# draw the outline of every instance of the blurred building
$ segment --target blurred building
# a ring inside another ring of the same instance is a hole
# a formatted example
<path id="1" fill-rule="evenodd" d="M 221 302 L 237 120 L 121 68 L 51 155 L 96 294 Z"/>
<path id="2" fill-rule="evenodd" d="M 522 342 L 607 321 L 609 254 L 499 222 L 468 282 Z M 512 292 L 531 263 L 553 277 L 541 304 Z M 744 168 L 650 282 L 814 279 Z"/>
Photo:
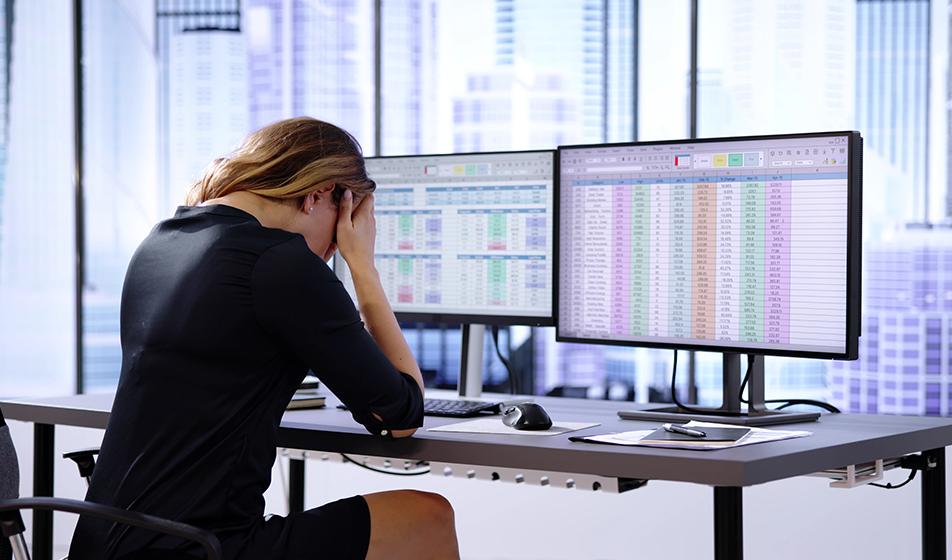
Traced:
<path id="1" fill-rule="evenodd" d="M 605 136 L 606 104 L 604 76 L 605 64 L 605 5 L 593 0 L 555 3 L 542 0 L 496 0 L 495 60 L 493 69 L 468 74 L 466 93 L 453 100 L 454 150 L 459 151 L 547 148 L 561 144 L 602 141 Z"/>
<path id="2" fill-rule="evenodd" d="M 882 207 L 875 212 L 881 225 L 891 219 L 893 224 L 924 219 L 924 201 L 927 190 L 928 174 L 929 68 L 930 0 L 858 0 L 856 7 L 856 49 L 855 128 L 864 135 L 864 151 L 867 158 L 880 160 L 878 167 L 892 167 L 892 175 L 900 175 L 905 184 L 899 189 L 878 180 L 878 174 L 866 174 L 869 179 L 864 186 L 864 198 Z"/>
<path id="3" fill-rule="evenodd" d="M 246 0 L 244 24 L 248 42 L 249 96 L 245 103 L 250 103 L 250 129 L 255 129 L 280 119 L 296 116 L 309 116 L 329 121 L 351 132 L 363 145 L 367 154 L 372 152 L 374 135 L 373 4 L 365 0 Z"/>
<path id="4" fill-rule="evenodd" d="M 220 71 L 210 67 L 210 52 L 224 53 L 241 39 L 241 0 L 225 0 L 212 6 L 202 0 L 157 0 L 155 17 L 158 94 L 157 98 L 158 134 L 159 207 L 163 215 L 169 215 L 184 199 L 185 192 L 208 162 L 227 151 L 241 138 L 233 136 L 217 138 L 210 143 L 216 146 L 210 153 L 195 154 L 189 157 L 197 160 L 199 155 L 204 159 L 203 163 L 187 166 L 175 160 L 177 153 L 183 153 L 185 147 L 172 142 L 191 142 L 183 137 L 182 126 L 195 123 L 185 123 L 189 118 L 183 115 L 183 107 L 175 105 L 182 102 L 183 87 L 198 87 L 198 81 Z M 228 90 L 247 84 L 246 73 L 238 76 L 228 76 L 218 87 Z M 220 94 L 202 91 L 204 97 L 189 99 L 184 103 L 206 104 L 213 94 L 217 99 Z M 226 112 L 243 109 L 247 112 L 247 99 L 237 107 L 229 107 Z M 200 60 L 181 60 L 183 56 L 198 56 Z M 200 141 L 203 146 L 209 145 L 210 136 Z M 183 84 L 175 78 L 190 80 L 188 84 Z M 228 59 L 233 60 L 236 53 L 227 53 Z M 207 40 L 202 40 L 202 35 L 208 35 Z"/>
<path id="5" fill-rule="evenodd" d="M 431 108 L 436 107 L 437 47 L 437 0 L 404 0 L 400 2 L 383 2 L 381 18 L 387 23 L 382 28 L 381 77 L 381 121 L 385 124 L 380 131 L 382 155 L 422 154 L 435 143 L 436 126 L 431 115 Z"/>
<path id="6" fill-rule="evenodd" d="M 605 105 L 605 85 L 603 81 L 605 58 L 605 21 L 608 16 L 604 2 L 596 0 L 583 0 L 576 2 L 553 2 L 546 0 L 496 0 L 496 63 L 498 68 L 517 68 L 521 63 L 531 67 L 539 74 L 555 75 L 564 89 L 578 104 L 582 127 L 579 136 L 571 142 L 596 142 L 602 140 Z"/>
<path id="7" fill-rule="evenodd" d="M 864 258 L 863 317 L 858 362 L 833 362 L 829 376 L 834 403 L 852 412 L 940 415 L 949 413 L 948 386 L 949 313 L 952 309 L 952 233 L 949 229 L 919 225 L 896 230 L 897 224 L 926 218 L 928 193 L 930 32 L 930 2 L 926 0 L 859 0 L 857 4 L 857 63 L 856 122 L 865 139 L 864 213 L 876 217 L 863 225 L 868 233 Z"/>
<path id="8" fill-rule="evenodd" d="M 952 229 L 920 226 L 899 231 L 892 239 L 867 244 L 862 335 L 860 342 L 860 360 L 852 362 L 832 362 L 830 381 L 834 403 L 851 412 L 927 415 L 949 415 L 952 411 L 952 275 Z"/>
<path id="9" fill-rule="evenodd" d="M 557 74 L 537 74 L 527 67 L 518 68 L 501 68 L 490 72 L 469 75 L 467 79 L 467 93 L 455 99 L 453 107 L 454 130 L 453 143 L 455 152 L 471 152 L 516 149 L 547 148 L 571 142 L 581 129 L 582 117 L 577 98 L 567 91 L 562 77 Z"/>
<path id="10" fill-rule="evenodd" d="M 169 42 L 168 77 L 169 93 L 167 150 L 170 157 L 168 171 L 170 193 L 176 206 L 182 204 L 188 188 L 201 177 L 201 173 L 212 160 L 227 154 L 237 146 L 249 131 L 248 89 L 248 69 L 244 34 L 236 30 L 198 27 L 183 29 L 171 36 Z"/>

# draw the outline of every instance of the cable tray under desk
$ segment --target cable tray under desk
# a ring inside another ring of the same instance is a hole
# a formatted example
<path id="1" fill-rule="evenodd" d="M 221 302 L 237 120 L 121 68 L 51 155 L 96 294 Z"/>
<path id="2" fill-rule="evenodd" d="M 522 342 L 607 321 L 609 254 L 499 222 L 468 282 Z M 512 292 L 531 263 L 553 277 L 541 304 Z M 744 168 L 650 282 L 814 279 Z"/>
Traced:
<path id="1" fill-rule="evenodd" d="M 834 480 L 828 486 L 835 488 L 855 488 L 883 480 L 885 471 L 901 467 L 902 458 L 892 458 L 890 459 L 878 459 L 872 462 L 831 469 L 811 474 L 807 476 L 829 478 Z"/>
<path id="2" fill-rule="evenodd" d="M 593 475 L 473 465 L 439 462 L 430 462 L 430 475 L 492 482 L 496 481 L 546 487 L 595 491 L 610 493 L 621 493 L 639 488 L 647 484 L 648 480 L 608 477 Z M 419 467 L 418 463 L 409 460 L 361 455 L 352 455 L 350 459 L 381 470 L 391 470 L 395 475 Z M 311 451 L 286 448 L 279 448 L 279 454 L 283 457 L 299 460 L 318 460 L 324 462 L 347 463 L 340 453 Z"/>
<path id="3" fill-rule="evenodd" d="M 487 481 L 498 481 L 547 487 L 586 490 L 613 493 L 621 493 L 647 485 L 648 480 L 607 477 L 594 475 L 485 466 L 437 462 L 430 462 L 431 475 Z"/>

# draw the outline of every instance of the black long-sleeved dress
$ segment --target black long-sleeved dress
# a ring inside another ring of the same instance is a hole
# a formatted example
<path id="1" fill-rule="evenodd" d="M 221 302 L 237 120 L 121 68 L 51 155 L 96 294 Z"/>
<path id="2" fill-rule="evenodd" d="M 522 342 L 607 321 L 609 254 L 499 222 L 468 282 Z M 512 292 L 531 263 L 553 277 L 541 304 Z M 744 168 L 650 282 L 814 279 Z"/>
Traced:
<path id="1" fill-rule="evenodd" d="M 287 403 L 309 369 L 350 408 L 356 420 L 373 433 L 422 426 L 422 395 L 411 377 L 396 370 L 363 327 L 354 304 L 329 267 L 309 250 L 302 235 L 261 226 L 251 214 L 225 205 L 180 208 L 174 217 L 158 224 L 132 257 L 124 284 L 121 307 L 122 370 L 114 405 L 87 499 L 187 523 L 214 531 L 222 540 L 226 558 L 294 558 L 299 551 L 313 558 L 319 549 L 333 557 L 364 558 L 369 536 L 369 516 L 363 498 L 356 497 L 297 515 L 263 521 L 264 498 L 275 458 L 276 432 Z M 164 557 L 155 550 L 197 551 L 179 540 L 83 517 L 77 526 L 70 552 L 71 560 Z"/>

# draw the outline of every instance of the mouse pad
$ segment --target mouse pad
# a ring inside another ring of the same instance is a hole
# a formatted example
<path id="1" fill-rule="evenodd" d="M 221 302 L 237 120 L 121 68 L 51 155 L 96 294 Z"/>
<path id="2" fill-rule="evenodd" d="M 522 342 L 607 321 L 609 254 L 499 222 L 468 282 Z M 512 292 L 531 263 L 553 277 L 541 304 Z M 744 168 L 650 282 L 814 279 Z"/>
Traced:
<path id="1" fill-rule="evenodd" d="M 530 430 L 520 430 L 507 426 L 497 417 L 465 421 L 431 428 L 427 431 L 459 433 L 470 433 L 547 436 L 556 435 L 598 426 L 598 423 L 565 422 L 553 422 L 553 426 L 547 430 L 534 431 Z"/>

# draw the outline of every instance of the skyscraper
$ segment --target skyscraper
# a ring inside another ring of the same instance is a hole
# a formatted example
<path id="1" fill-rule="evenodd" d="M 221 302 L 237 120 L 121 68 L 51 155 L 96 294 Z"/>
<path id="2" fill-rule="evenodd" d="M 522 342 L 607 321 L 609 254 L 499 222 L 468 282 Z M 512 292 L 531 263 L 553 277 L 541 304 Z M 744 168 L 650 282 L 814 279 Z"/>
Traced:
<path id="1" fill-rule="evenodd" d="M 156 42 L 158 81 L 157 109 L 158 113 L 158 171 L 159 177 L 158 206 L 163 215 L 169 215 L 176 206 L 182 203 L 187 188 L 198 176 L 203 166 L 194 165 L 187 168 L 174 160 L 174 153 L 188 151 L 185 146 L 173 146 L 173 137 L 185 142 L 191 141 L 182 135 L 182 129 L 173 130 L 173 113 L 180 115 L 178 125 L 194 125 L 189 116 L 182 114 L 184 107 L 173 105 L 180 102 L 207 104 L 209 97 L 183 99 L 184 87 L 197 86 L 196 82 L 176 83 L 172 73 L 173 66 L 177 69 L 178 77 L 189 80 L 196 80 L 200 74 L 209 75 L 217 71 L 207 55 L 213 52 L 224 52 L 220 46 L 226 43 L 235 48 L 239 48 L 241 25 L 241 11 L 240 0 L 219 0 L 212 2 L 201 0 L 157 0 L 156 23 Z M 201 147 L 208 147 L 210 153 L 192 154 L 196 161 L 201 158 L 206 163 L 238 142 L 248 132 L 247 127 L 238 136 L 222 137 L 210 142 L 207 137 L 201 141 Z M 232 91 L 237 87 L 246 87 L 247 74 L 223 76 L 226 82 L 216 84 L 216 88 Z M 247 111 L 247 99 L 238 106 L 225 106 L 226 112 Z M 183 60 L 176 57 L 198 55 L 205 61 Z M 227 53 L 231 62 L 237 55 L 245 56 L 243 47 L 240 53 Z M 200 36 L 209 34 L 209 40 L 201 41 Z M 173 98 L 173 93 L 179 93 L 179 99 Z M 194 73 L 185 69 L 191 65 Z M 217 97 L 220 93 L 206 92 Z"/>
<path id="2" fill-rule="evenodd" d="M 946 156 L 945 160 L 946 174 L 946 185 L 944 185 L 946 194 L 945 207 L 945 214 L 946 218 L 952 218 L 952 55 L 946 63 L 945 73 L 946 75 L 945 115 L 946 121 L 945 131 L 946 135 Z M 946 3 L 945 7 L 946 15 L 946 28 L 948 36 L 947 48 L 949 53 L 952 53 L 952 5 Z"/>
<path id="3" fill-rule="evenodd" d="M 862 335 L 860 339 L 860 360 L 852 362 L 832 362 L 831 386 L 834 403 L 851 412 L 926 415 L 952 415 L 952 308 L 952 230 L 945 228 L 916 228 L 898 231 L 893 238 L 869 243 L 867 247 Z"/>
<path id="4" fill-rule="evenodd" d="M 382 28 L 381 93 L 381 128 L 382 154 L 387 155 L 426 153 L 435 142 L 435 126 L 428 110 L 436 105 L 436 27 L 437 9 L 435 0 L 405 0 L 401 2 L 383 2 L 381 18 L 387 24 Z"/>
<path id="5" fill-rule="evenodd" d="M 714 88 L 715 100 L 704 100 L 709 91 L 701 84 L 698 120 L 700 136 L 717 136 L 800 132 L 849 128 L 852 122 L 853 106 L 854 5 L 840 0 L 814 0 L 793 2 L 748 0 L 725 0 L 718 2 L 702 2 L 700 9 L 700 66 L 703 79 Z"/>
<path id="6" fill-rule="evenodd" d="M 603 2 L 594 0 L 577 0 L 569 2 L 552 2 L 545 0 L 496 0 L 496 64 L 500 69 L 513 68 L 518 75 L 524 72 L 519 66 L 524 65 L 540 76 L 552 76 L 548 80 L 559 82 L 565 93 L 574 100 L 581 118 L 581 130 L 567 140 L 571 142 L 597 142 L 603 140 L 607 98 L 605 89 L 605 31 L 607 14 Z"/>
<path id="7" fill-rule="evenodd" d="M 246 0 L 246 22 L 248 33 L 248 70 L 250 78 L 250 127 L 254 129 L 279 119 L 295 116 L 309 116 L 329 121 L 353 133 L 368 152 L 372 151 L 374 118 L 373 91 L 373 4 L 367 0 Z"/>
<path id="8" fill-rule="evenodd" d="M 637 32 L 635 27 L 636 19 L 637 3 L 629 0 L 609 0 L 608 5 L 606 36 L 604 38 L 606 60 L 602 61 L 605 68 L 603 86 L 605 90 L 604 110 L 605 118 L 606 141 L 611 142 L 630 141 L 635 140 L 634 133 L 635 125 L 635 76 L 637 56 L 636 51 Z"/>
<path id="9" fill-rule="evenodd" d="M 187 188 L 200 177 L 201 172 L 210 161 L 231 151 L 249 131 L 247 59 L 244 36 L 238 31 L 202 28 L 186 29 L 172 35 L 169 45 L 168 78 L 169 82 L 168 141 L 170 188 L 181 204 Z"/>
<path id="10" fill-rule="evenodd" d="M 930 2 L 926 0 L 859 0 L 857 7 L 857 54 L 856 127 L 864 134 L 864 211 L 874 220 L 865 220 L 864 227 L 868 233 L 864 259 L 864 305 L 860 346 L 860 361 L 832 364 L 829 381 L 834 401 L 845 409 L 856 412 L 949 415 L 948 388 L 949 336 L 952 313 L 952 278 L 946 279 L 952 269 L 952 234 L 949 230 L 920 225 L 897 230 L 899 223 L 927 221 Z"/>
<path id="11" fill-rule="evenodd" d="M 579 99 L 566 90 L 564 77 L 559 74 L 538 74 L 523 64 L 512 67 L 501 67 L 491 72 L 470 74 L 467 79 L 467 92 L 453 100 L 453 149 L 458 152 L 486 151 L 512 149 L 542 149 L 576 141 L 582 134 L 583 122 Z"/>
<path id="12" fill-rule="evenodd" d="M 877 175 L 869 174 L 864 186 L 864 197 L 868 200 L 883 200 L 882 216 L 897 222 L 926 219 L 924 202 L 927 190 L 929 71 L 929 39 L 930 27 L 929 0 L 858 0 L 856 32 L 856 128 L 864 134 L 864 156 L 876 166 L 893 168 L 891 173 L 901 175 L 904 188 L 893 190 L 875 179 Z"/>

